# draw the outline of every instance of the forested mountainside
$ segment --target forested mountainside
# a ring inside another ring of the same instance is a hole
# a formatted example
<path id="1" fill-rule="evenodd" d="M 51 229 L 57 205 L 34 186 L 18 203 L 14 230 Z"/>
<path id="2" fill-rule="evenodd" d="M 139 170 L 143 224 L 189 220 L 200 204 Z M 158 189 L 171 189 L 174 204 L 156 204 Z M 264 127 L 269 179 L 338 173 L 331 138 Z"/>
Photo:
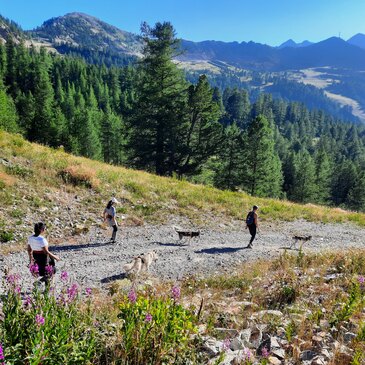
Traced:
<path id="1" fill-rule="evenodd" d="M 259 196 L 286 197 L 296 201 L 338 205 L 363 210 L 365 206 L 365 128 L 360 125 L 345 123 L 319 111 L 310 111 L 301 104 L 275 100 L 269 95 L 261 95 L 256 102 L 251 103 L 246 90 L 227 89 L 222 93 L 211 87 L 203 74 L 195 85 L 186 82 L 183 74 L 172 61 L 179 47 L 170 23 L 158 23 L 155 28 L 146 27 L 144 35 L 146 43 L 143 60 L 139 65 L 120 68 L 91 65 L 72 57 L 62 57 L 15 44 L 10 40 L 0 47 L 1 99 L 1 127 L 7 131 L 23 133 L 29 140 L 56 147 L 62 145 L 66 151 L 115 164 L 121 164 L 154 172 L 160 175 L 174 175 L 225 189 L 242 189 Z"/>
<path id="2" fill-rule="evenodd" d="M 362 83 L 356 80 L 363 77 L 354 62 L 362 69 L 362 57 L 358 57 L 358 51 L 365 52 L 353 44 L 352 38 L 346 42 L 333 38 L 309 47 L 310 41 L 299 44 L 289 41 L 276 48 L 252 42 L 246 43 L 229 43 L 212 41 L 200 42 L 183 41 L 182 54 L 177 55 L 176 62 L 186 71 L 188 81 L 196 82 L 202 72 L 206 74 L 212 86 L 218 86 L 222 92 L 225 88 L 239 87 L 248 90 L 252 103 L 256 100 L 258 94 L 264 92 L 273 94 L 275 98 L 282 98 L 287 101 L 295 101 L 302 102 L 309 108 L 321 109 L 337 118 L 354 121 L 365 119 Z M 13 35 L 17 41 L 20 37 L 28 38 L 27 45 L 44 46 L 54 52 L 82 57 L 89 63 L 105 66 L 123 66 L 136 62 L 140 58 L 143 46 L 142 37 L 117 28 L 89 15 L 81 13 L 70 13 L 65 15 L 47 20 L 39 27 L 31 31 L 24 32 L 13 22 L 3 18 L 3 25 L 7 30 L 14 29 Z M 319 65 L 327 65 L 320 72 L 314 71 L 318 75 L 315 79 L 307 78 L 307 73 L 314 73 L 310 70 L 293 70 L 288 73 L 268 70 L 286 70 L 296 67 L 311 67 Z M 333 60 L 341 60 L 347 69 L 338 68 Z M 307 48 L 304 52 L 296 48 Z M 306 64 L 297 64 L 305 60 Z M 351 47 L 344 52 L 344 47 Z M 353 73 L 348 78 L 348 71 Z"/>

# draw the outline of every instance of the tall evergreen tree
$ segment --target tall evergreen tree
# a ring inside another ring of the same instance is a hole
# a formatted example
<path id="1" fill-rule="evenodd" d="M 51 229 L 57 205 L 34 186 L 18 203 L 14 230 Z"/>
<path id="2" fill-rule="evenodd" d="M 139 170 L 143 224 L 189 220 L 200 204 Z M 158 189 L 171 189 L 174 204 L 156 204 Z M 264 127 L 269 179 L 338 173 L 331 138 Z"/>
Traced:
<path id="1" fill-rule="evenodd" d="M 187 84 L 182 73 L 171 60 L 178 52 L 178 41 L 175 36 L 175 31 L 169 22 L 155 24 L 154 29 L 145 24 L 141 27 L 145 44 L 144 57 L 141 62 L 140 71 L 142 75 L 139 85 L 139 92 L 132 117 L 129 144 L 131 165 L 153 171 L 159 175 L 170 175 L 179 168 L 176 164 L 184 153 L 183 138 L 188 127 L 187 100 L 188 102 Z"/>
<path id="2" fill-rule="evenodd" d="M 281 187 L 283 179 L 280 161 L 274 149 L 275 143 L 272 129 L 270 127 L 268 120 L 262 116 L 255 117 L 249 126 L 247 136 L 247 141 L 244 152 L 245 164 L 245 169 L 243 177 L 244 185 L 248 192 L 253 195 L 262 196 L 270 196 L 279 197 L 281 193 Z"/>

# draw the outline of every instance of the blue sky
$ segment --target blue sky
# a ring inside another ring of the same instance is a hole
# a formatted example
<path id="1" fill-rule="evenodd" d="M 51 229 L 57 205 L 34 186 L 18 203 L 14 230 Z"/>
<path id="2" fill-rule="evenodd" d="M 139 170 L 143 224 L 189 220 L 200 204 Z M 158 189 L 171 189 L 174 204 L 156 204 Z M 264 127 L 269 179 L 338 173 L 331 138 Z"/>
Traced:
<path id="1" fill-rule="evenodd" d="M 365 0 L 359 0 L 181 0 L 0 0 L 0 14 L 15 21 L 25 29 L 31 29 L 41 24 L 44 20 L 76 11 L 83 12 L 97 17 L 124 30 L 139 33 L 139 28 L 142 20 L 152 24 L 158 21 L 171 21 L 177 31 L 178 37 L 196 41 L 206 40 L 239 41 L 247 41 L 251 40 L 272 45 L 277 45 L 290 38 L 298 42 L 307 39 L 313 41 L 318 41 L 341 34 L 342 38 L 347 39 L 357 33 L 365 33 Z"/>

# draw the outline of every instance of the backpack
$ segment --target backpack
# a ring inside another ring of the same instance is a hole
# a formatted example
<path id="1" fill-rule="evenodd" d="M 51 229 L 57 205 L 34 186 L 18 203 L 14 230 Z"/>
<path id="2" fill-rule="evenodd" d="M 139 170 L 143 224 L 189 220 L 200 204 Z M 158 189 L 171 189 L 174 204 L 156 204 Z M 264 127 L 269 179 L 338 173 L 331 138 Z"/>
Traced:
<path id="1" fill-rule="evenodd" d="M 254 222 L 254 212 L 252 211 L 250 211 L 247 216 L 246 219 L 246 224 L 249 225 L 253 224 Z"/>

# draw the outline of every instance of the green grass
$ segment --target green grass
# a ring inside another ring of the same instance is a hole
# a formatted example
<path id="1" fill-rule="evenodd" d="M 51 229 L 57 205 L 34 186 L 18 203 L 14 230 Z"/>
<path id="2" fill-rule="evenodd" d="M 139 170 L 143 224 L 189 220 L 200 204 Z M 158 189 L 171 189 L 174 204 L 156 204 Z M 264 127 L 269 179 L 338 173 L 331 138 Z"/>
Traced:
<path id="1" fill-rule="evenodd" d="M 323 222 L 353 223 L 359 226 L 365 226 L 365 214 L 309 204 L 305 205 L 296 204 L 288 201 L 253 197 L 243 192 L 222 191 L 208 186 L 198 185 L 172 178 L 161 177 L 141 171 L 118 167 L 68 154 L 61 149 L 52 149 L 25 141 L 20 135 L 13 135 L 0 131 L 0 158 L 5 158 L 11 162 L 10 166 L 0 165 L 0 184 L 3 188 L 0 193 L 0 203 L 5 205 L 11 202 L 23 201 L 34 209 L 45 204 L 43 194 L 46 188 L 57 192 L 60 188 L 86 196 L 92 189 L 100 199 L 91 200 L 84 209 L 97 208 L 96 204 L 107 201 L 111 195 L 126 199 L 123 212 L 132 214 L 141 219 L 153 222 L 167 222 L 171 215 L 186 216 L 199 225 L 214 225 L 217 219 L 222 222 L 227 222 L 233 219 L 242 219 L 253 204 L 260 205 L 260 217 L 264 220 L 292 221 L 299 219 Z M 29 203 L 23 196 L 29 195 Z"/>

